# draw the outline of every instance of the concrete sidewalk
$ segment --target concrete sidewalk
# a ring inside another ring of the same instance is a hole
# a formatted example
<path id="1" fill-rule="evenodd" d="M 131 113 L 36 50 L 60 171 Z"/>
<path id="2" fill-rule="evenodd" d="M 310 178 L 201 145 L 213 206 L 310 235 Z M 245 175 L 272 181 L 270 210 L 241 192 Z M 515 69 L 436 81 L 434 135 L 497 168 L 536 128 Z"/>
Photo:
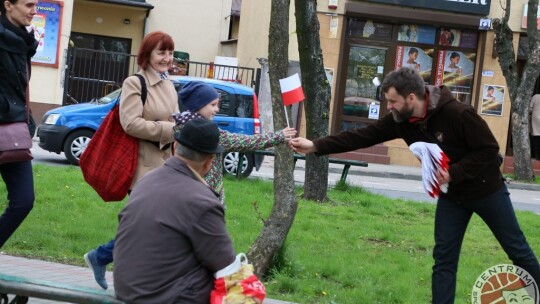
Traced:
<path id="1" fill-rule="evenodd" d="M 42 280 L 52 282 L 56 284 L 68 284 L 83 287 L 101 289 L 94 280 L 93 275 L 90 269 L 86 267 L 81 267 L 19 257 L 16 257 L 0 253 L 0 273 L 12 276 L 20 276 L 31 279 Z M 109 286 L 108 293 L 114 296 L 114 290 L 112 272 L 107 272 L 106 276 Z M 34 298 L 30 298 L 28 304 L 44 304 L 61 303 L 53 301 Z M 290 304 L 292 303 L 276 300 L 266 299 L 263 304 Z M 10 295 L 10 300 L 13 298 Z"/>

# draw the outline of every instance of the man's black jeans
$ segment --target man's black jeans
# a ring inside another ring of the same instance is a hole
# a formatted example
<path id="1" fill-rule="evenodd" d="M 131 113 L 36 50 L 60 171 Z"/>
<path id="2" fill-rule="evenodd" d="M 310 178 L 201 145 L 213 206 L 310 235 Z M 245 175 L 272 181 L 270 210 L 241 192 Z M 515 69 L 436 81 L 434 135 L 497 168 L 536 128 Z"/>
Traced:
<path id="1" fill-rule="evenodd" d="M 0 165 L 0 173 L 3 180 L 6 185 L 7 193 L 8 205 L 4 212 L 0 217 L 0 249 L 4 244 L 20 225 L 32 209 L 35 197 L 34 194 L 34 186 L 31 160 Z M 0 194 L 0 199 L 5 199 L 4 194 Z"/>
<path id="2" fill-rule="evenodd" d="M 473 213 L 478 214 L 490 229 L 510 259 L 516 265 L 524 269 L 534 278 L 536 282 L 540 284 L 540 265 L 518 224 L 506 185 L 504 185 L 501 189 L 486 197 L 470 203 L 460 204 L 448 199 L 440 198 L 437 203 L 435 219 L 435 246 L 433 254 L 435 262 L 432 277 L 432 303 L 454 303 L 456 284 L 456 275 L 461 246 L 467 226 Z M 486 268 L 492 266 L 496 265 L 487 265 Z"/>

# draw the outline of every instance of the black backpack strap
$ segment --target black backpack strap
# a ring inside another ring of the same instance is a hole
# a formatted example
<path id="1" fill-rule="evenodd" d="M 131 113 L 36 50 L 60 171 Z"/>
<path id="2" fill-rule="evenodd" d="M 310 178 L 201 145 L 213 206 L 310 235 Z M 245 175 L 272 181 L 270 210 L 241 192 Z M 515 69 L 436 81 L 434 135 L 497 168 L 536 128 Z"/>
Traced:
<path id="1" fill-rule="evenodd" d="M 141 97 L 143 105 L 143 107 L 145 103 L 147 98 L 147 89 L 145 79 L 141 74 L 137 74 L 133 74 L 138 77 L 141 83 Z"/>

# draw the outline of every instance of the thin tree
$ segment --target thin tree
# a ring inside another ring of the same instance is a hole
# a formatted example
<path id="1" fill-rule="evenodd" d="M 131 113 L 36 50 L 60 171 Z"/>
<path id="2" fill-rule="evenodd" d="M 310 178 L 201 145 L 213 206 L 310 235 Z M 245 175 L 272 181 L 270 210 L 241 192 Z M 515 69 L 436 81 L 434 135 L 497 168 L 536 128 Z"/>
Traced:
<path id="1" fill-rule="evenodd" d="M 255 272 L 260 276 L 265 274 L 274 257 L 281 248 L 292 225 L 297 211 L 297 203 L 294 180 L 294 163 L 293 152 L 284 145 L 275 148 L 274 173 L 274 204 L 270 215 L 264 223 L 263 229 L 247 254 L 254 265 Z M 279 79 L 287 78 L 288 63 L 289 25 L 289 0 L 272 0 L 269 41 L 269 71 L 274 125 L 278 130 L 287 126 L 280 88 Z"/>
<path id="2" fill-rule="evenodd" d="M 529 126 L 529 111 L 530 101 L 534 88 L 535 84 L 540 72 L 540 46 L 539 35 L 537 29 L 537 20 L 538 0 L 528 0 L 527 28 L 528 46 L 528 58 L 521 76 L 518 72 L 515 53 L 513 45 L 513 33 L 508 24 L 510 16 L 511 0 L 506 0 L 505 15 L 500 19 L 494 19 L 493 24 L 495 35 L 494 43 L 498 56 L 498 60 L 505 78 L 509 92 L 511 103 L 511 112 L 510 117 L 512 133 L 512 139 L 514 159 L 514 173 L 517 180 L 528 181 L 534 180 L 534 174 L 532 167 L 530 149 Z"/>
<path id="3" fill-rule="evenodd" d="M 306 98 L 304 103 L 304 107 L 306 115 L 306 138 L 310 139 L 314 139 L 328 135 L 329 118 L 330 86 L 325 73 L 319 33 L 320 27 L 317 14 L 317 0 L 295 0 L 296 30 L 298 39 L 302 84 Z M 328 156 L 319 157 L 309 153 L 306 157 L 306 166 L 304 190 L 303 198 L 318 201 L 323 201 L 327 199 L 328 176 Z"/>

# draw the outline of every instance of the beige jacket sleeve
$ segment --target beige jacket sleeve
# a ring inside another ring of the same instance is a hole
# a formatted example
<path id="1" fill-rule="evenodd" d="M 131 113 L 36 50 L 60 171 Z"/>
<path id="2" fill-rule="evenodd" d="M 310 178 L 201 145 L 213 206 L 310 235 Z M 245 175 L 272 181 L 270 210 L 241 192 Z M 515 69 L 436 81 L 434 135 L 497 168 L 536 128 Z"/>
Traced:
<path id="1" fill-rule="evenodd" d="M 145 71 L 138 71 L 146 79 L 147 93 L 147 97 L 145 105 L 142 104 L 141 93 L 142 86 L 140 80 L 135 76 L 131 76 L 126 79 L 123 84 L 120 102 L 120 121 L 124 130 L 130 135 L 140 139 L 159 143 L 160 148 L 168 144 L 173 142 L 173 130 L 174 122 L 170 121 L 171 114 L 179 111 L 178 106 L 178 99 L 176 91 L 171 81 L 160 79 L 158 74 L 150 68 Z"/>

